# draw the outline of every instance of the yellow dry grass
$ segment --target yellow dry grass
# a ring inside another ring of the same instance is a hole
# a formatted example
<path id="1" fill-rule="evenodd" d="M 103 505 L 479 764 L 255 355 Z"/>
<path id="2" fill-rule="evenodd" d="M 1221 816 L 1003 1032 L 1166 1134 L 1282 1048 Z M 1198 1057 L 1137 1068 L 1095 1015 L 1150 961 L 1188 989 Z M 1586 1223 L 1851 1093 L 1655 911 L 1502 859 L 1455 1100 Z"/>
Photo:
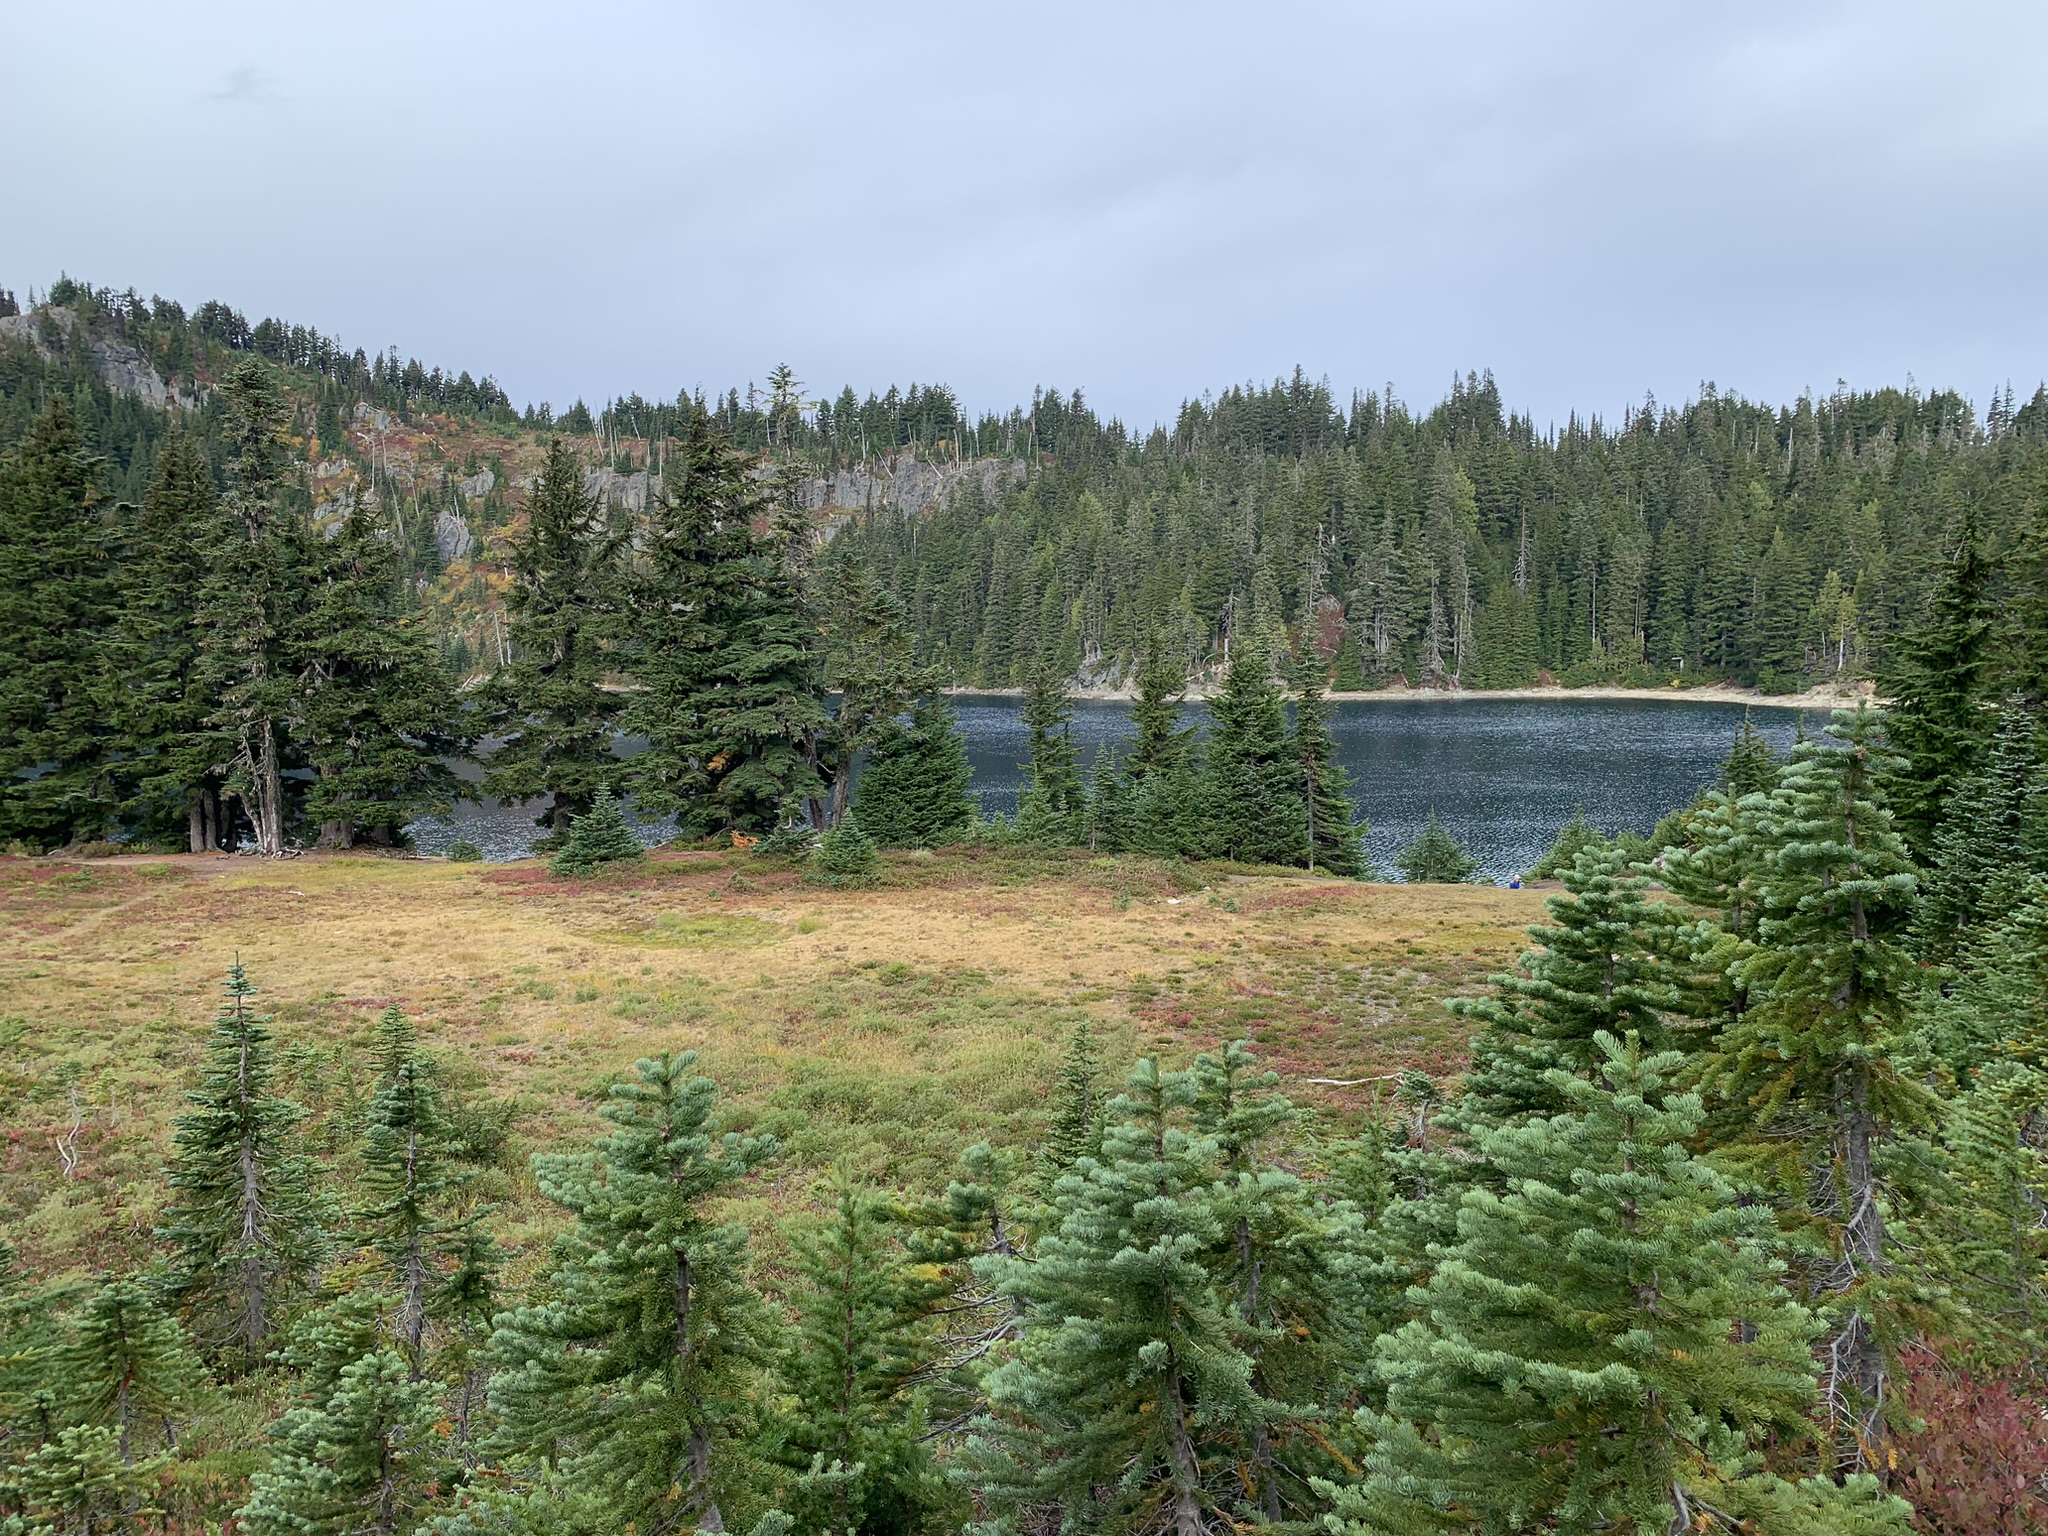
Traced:
<path id="1" fill-rule="evenodd" d="M 789 867 L 745 853 L 664 855 L 636 870 L 571 884 L 540 869 L 317 855 L 271 866 L 244 859 L 0 860 L 0 1217 L 37 1269 L 58 1270 L 136 1258 L 148 1245 L 171 1118 L 194 1077 L 224 971 L 237 956 L 263 991 L 293 1091 L 344 1162 L 347 1125 L 363 1100 L 373 1020 L 390 1003 L 406 1007 L 462 1092 L 517 1101 L 516 1153 L 587 1139 L 604 1086 L 639 1057 L 693 1048 L 726 1092 L 732 1123 L 776 1130 L 789 1148 L 759 1200 L 775 1202 L 834 1160 L 914 1189 L 941 1186 L 962 1147 L 1034 1134 L 1064 1041 L 1082 1015 L 1097 1022 L 1116 1066 L 1153 1049 L 1176 1062 L 1237 1035 L 1250 1037 L 1299 1098 L 1343 1111 L 1358 1091 L 1311 1087 L 1309 1077 L 1364 1078 L 1409 1065 L 1454 1070 L 1463 1035 L 1440 1001 L 1512 960 L 1540 903 L 1535 895 L 1478 888 L 1378 886 L 1074 856 L 983 852 L 890 856 L 880 887 L 840 892 L 805 885 Z M 532 1200 L 518 1157 L 502 1176 L 509 1237 L 546 1218 Z"/>

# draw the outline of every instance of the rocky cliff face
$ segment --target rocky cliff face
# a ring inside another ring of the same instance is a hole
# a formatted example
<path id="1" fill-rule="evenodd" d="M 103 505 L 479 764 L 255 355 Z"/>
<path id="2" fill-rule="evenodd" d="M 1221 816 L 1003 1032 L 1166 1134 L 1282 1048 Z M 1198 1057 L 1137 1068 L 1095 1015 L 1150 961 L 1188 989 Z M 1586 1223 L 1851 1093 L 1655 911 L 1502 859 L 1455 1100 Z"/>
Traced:
<path id="1" fill-rule="evenodd" d="M 993 502 L 1004 490 L 1024 483 L 1027 464 L 1021 459 L 982 459 L 951 463 L 927 463 L 905 452 L 892 461 L 840 471 L 832 477 L 815 477 L 806 484 L 806 506 L 818 511 L 848 512 L 888 506 L 910 515 L 947 505 L 971 483 L 978 486 L 984 498 Z"/>
<path id="2" fill-rule="evenodd" d="M 94 337 L 89 342 L 94 374 L 114 393 L 141 399 L 159 409 L 175 404 L 188 409 L 198 404 L 198 396 L 172 390 L 140 350 L 124 342 Z M 45 306 L 25 314 L 0 317 L 0 338 L 26 341 L 46 358 L 54 358 L 69 342 L 79 317 L 67 308 Z"/>

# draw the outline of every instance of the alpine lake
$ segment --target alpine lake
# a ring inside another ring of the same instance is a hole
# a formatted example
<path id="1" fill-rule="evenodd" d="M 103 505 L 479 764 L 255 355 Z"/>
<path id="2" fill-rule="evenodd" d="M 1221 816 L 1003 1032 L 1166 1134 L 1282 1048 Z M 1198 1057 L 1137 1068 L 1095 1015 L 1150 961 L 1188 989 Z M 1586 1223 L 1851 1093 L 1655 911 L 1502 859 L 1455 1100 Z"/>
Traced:
<path id="1" fill-rule="evenodd" d="M 1383 877 L 1432 814 L 1473 853 L 1484 876 L 1503 883 L 1535 863 L 1576 810 L 1610 833 L 1624 827 L 1647 833 L 1664 812 L 1684 804 L 1715 777 L 1745 714 L 1741 700 L 1674 698 L 1479 698 L 1338 700 L 1330 704 L 1330 724 L 1357 808 L 1368 824 L 1367 850 Z M 952 695 L 984 813 L 1014 815 L 1029 753 L 1019 697 L 964 693 Z M 505 804 L 486 798 L 457 804 L 448 816 L 423 819 L 411 829 L 422 854 L 441 854 L 459 837 L 474 841 L 492 861 L 530 855 L 537 805 Z M 1071 729 L 1086 771 L 1103 748 L 1128 742 L 1134 732 L 1128 703 L 1076 700 Z M 1824 712 L 1760 706 L 1750 711 L 1752 723 L 1782 754 L 1801 731 L 1816 733 L 1827 723 Z M 673 835 L 672 823 L 648 820 L 639 829 L 650 845 Z M 1192 703 L 1183 710 L 1190 726 L 1204 722 L 1204 708 Z M 479 765 L 465 762 L 458 769 L 470 783 L 482 778 Z M 640 743 L 623 738 L 617 750 L 629 757 Z"/>

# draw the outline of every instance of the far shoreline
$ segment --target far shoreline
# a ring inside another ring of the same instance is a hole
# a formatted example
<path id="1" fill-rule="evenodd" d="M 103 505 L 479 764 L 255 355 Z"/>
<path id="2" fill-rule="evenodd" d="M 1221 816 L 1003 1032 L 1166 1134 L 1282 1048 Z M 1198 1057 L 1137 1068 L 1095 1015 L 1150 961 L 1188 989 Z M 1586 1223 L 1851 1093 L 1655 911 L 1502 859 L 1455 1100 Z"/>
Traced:
<path id="1" fill-rule="evenodd" d="M 1794 694 L 1769 695 L 1733 684 L 1664 688 L 1592 686 L 1569 688 L 1552 683 L 1516 689 L 1483 689 L 1391 687 L 1373 690 L 1326 691 L 1324 697 L 1332 702 L 1418 702 L 1449 703 L 1491 701 L 1538 700 L 1704 703 L 1772 709 L 1815 710 L 1853 709 L 1858 703 L 1880 704 L 1867 684 L 1859 691 L 1817 687 Z M 1137 690 L 1125 686 L 1114 688 L 1091 687 L 1073 690 L 1068 697 L 1083 702 L 1134 702 Z M 1024 697 L 1026 689 L 958 686 L 942 690 L 950 697 Z M 1196 683 L 1184 695 L 1191 702 L 1206 701 L 1217 689 Z"/>

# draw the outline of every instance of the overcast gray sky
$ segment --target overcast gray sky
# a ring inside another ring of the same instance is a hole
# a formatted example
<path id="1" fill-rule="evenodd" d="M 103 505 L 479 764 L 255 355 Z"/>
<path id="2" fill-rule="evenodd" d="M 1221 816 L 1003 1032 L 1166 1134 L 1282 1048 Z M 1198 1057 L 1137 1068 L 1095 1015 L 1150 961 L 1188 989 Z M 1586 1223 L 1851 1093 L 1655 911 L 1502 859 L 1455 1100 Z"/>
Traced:
<path id="1" fill-rule="evenodd" d="M 495 375 L 518 402 L 744 384 L 786 359 L 816 392 L 945 379 L 977 410 L 1027 401 L 1034 383 L 1074 389 L 1135 425 L 1170 417 L 1183 397 L 1292 369 L 1433 403 L 1456 371 L 1493 367 L 1509 403 L 1546 420 L 1691 394 L 1702 380 L 1778 401 L 1847 381 L 1958 387 L 1978 401 L 2009 378 L 2024 394 L 2048 372 L 2048 6 L 2034 0 L 1939 3 L 1286 3 L 777 4 L 141 4 L 0 0 L 0 281 L 20 292 L 71 275 L 314 325 L 350 343 Z"/>

